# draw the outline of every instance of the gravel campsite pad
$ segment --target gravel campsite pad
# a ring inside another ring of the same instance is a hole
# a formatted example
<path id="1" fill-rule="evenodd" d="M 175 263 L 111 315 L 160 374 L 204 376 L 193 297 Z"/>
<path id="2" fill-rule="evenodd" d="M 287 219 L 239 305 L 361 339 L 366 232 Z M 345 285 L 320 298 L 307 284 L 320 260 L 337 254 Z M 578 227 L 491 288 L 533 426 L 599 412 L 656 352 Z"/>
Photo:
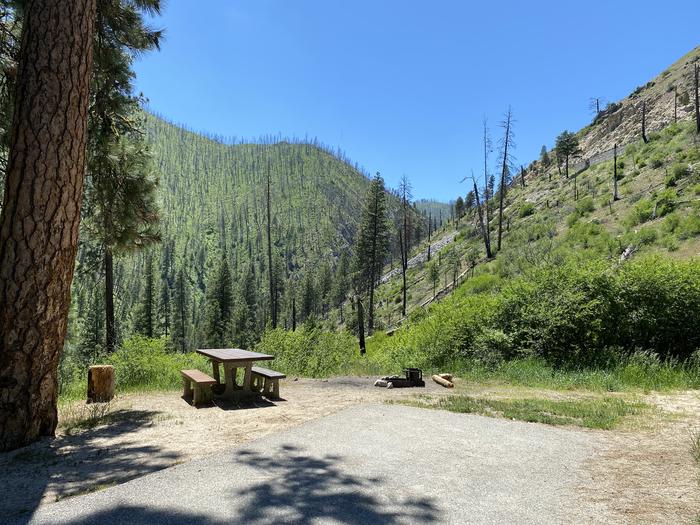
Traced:
<path id="1" fill-rule="evenodd" d="M 372 387 L 373 378 L 347 378 L 289 381 L 282 388 L 283 401 L 239 407 L 225 406 L 194 409 L 173 393 L 134 394 L 119 398 L 101 423 L 85 430 L 73 429 L 52 442 L 48 440 L 0 457 L 4 515 L 25 524 L 33 513 L 39 523 L 176 523 L 208 519 L 208 523 L 275 523 L 284 518 L 292 523 L 364 523 L 366 518 L 388 523 L 500 523 L 505 521 L 527 523 L 575 522 L 608 523 L 691 523 L 698 511 L 697 478 L 689 448 L 689 430 L 700 423 L 697 416 L 700 398 L 697 393 L 648 397 L 648 401 L 674 416 L 644 429 L 597 431 L 571 427 L 559 427 L 387 404 L 457 394 L 505 396 L 508 389 L 476 387 L 460 384 L 448 391 L 428 381 L 425 389 L 388 389 Z M 529 395 L 564 395 L 531 390 Z M 261 504 L 264 495 L 276 504 Z"/>

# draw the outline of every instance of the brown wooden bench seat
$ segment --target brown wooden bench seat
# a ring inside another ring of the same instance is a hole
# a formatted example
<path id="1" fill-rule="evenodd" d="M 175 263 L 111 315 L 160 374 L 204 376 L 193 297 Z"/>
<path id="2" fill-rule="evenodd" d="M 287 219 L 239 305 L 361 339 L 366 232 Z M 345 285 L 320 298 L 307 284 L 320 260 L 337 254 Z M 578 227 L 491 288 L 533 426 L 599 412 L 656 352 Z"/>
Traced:
<path id="1" fill-rule="evenodd" d="M 286 378 L 285 374 L 272 370 L 260 367 L 252 367 L 252 380 L 253 382 L 252 389 L 261 393 L 266 397 L 275 399 L 279 399 L 279 380 Z"/>
<path id="2" fill-rule="evenodd" d="M 181 374 L 183 378 L 183 397 L 186 399 L 191 399 L 194 405 L 211 402 L 212 397 L 212 391 L 211 386 L 218 384 L 216 380 L 205 373 L 198 370 L 181 370 Z"/>

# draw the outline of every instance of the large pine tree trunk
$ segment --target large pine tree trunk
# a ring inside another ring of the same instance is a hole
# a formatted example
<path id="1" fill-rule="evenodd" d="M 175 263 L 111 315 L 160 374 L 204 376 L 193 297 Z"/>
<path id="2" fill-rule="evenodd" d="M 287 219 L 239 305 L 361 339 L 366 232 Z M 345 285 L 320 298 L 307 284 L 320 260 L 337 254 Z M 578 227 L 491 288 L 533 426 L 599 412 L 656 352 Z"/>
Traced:
<path id="1" fill-rule="evenodd" d="M 84 178 L 88 99 L 92 60 L 92 35 L 94 29 L 96 0 L 28 0 L 26 4 L 15 99 L 15 106 L 2 212 L 0 219 L 0 450 L 9 450 L 29 443 L 42 435 L 53 435 L 57 422 L 57 367 L 65 337 L 78 235 Z"/>

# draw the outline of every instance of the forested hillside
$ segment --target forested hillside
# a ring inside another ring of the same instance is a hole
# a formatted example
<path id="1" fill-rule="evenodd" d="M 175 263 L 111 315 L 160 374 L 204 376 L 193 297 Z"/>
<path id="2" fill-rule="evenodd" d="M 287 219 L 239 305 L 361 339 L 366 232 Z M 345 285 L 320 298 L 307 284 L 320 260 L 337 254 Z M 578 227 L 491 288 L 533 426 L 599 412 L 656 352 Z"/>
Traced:
<path id="1" fill-rule="evenodd" d="M 158 199 L 161 209 L 160 232 L 161 242 L 135 254 L 125 253 L 115 261 L 115 291 L 118 340 L 135 333 L 168 337 L 176 349 L 191 349 L 205 344 L 252 346 L 271 319 L 271 300 L 277 301 L 277 325 L 291 328 L 293 315 L 301 323 L 312 314 L 321 317 L 344 300 L 350 289 L 349 261 L 369 178 L 340 154 L 316 143 L 263 140 L 258 143 L 229 144 L 218 139 L 191 132 L 148 114 L 144 123 L 155 169 L 159 178 Z M 95 259 L 90 233 L 84 231 L 74 292 L 72 340 L 79 353 L 89 357 L 103 348 L 103 300 L 101 262 Z M 268 254 L 267 244 L 268 176 L 272 249 Z M 425 232 L 424 220 L 414 221 L 411 234 L 417 239 Z M 274 297 L 270 292 L 269 259 L 272 263 Z M 390 197 L 390 206 L 396 206 L 397 199 Z"/>
<path id="2" fill-rule="evenodd" d="M 433 249 L 433 262 L 409 269 L 409 311 L 452 292 L 453 285 L 479 273 L 491 273 L 499 277 L 512 278 L 546 264 L 560 264 L 570 256 L 611 260 L 628 259 L 644 253 L 659 253 L 676 258 L 697 257 L 700 252 L 700 155 L 695 97 L 695 67 L 700 57 L 700 48 L 696 48 L 653 79 L 620 101 L 602 105 L 590 124 L 576 133 L 562 132 L 554 149 L 543 148 L 542 157 L 524 168 L 507 165 L 502 204 L 502 248 L 498 251 L 497 244 L 501 184 L 495 181 L 490 189 L 483 183 L 484 173 L 477 175 L 482 207 L 477 206 L 471 179 L 465 180 L 465 193 L 455 198 L 461 221 L 450 226 L 459 232 L 455 240 L 440 251 Z M 380 323 L 388 328 L 403 319 L 399 303 L 402 282 L 395 278 L 378 289 Z M 503 174 L 502 149 L 488 152 L 486 179 Z M 479 217 L 484 219 L 493 257 L 486 257 L 484 236 Z M 490 129 L 490 139 L 502 141 L 503 128 Z M 489 195 L 488 204 L 483 203 L 485 195 Z"/>

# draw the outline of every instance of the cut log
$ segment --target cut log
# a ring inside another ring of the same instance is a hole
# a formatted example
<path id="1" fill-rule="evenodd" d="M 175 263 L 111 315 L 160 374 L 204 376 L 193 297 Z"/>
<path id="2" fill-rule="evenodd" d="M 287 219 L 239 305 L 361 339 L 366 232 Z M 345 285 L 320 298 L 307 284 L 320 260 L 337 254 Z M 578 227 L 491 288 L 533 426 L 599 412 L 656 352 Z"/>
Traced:
<path id="1" fill-rule="evenodd" d="M 388 382 L 387 381 L 382 379 L 379 379 L 375 381 L 374 386 L 377 387 L 387 387 Z"/>
<path id="2" fill-rule="evenodd" d="M 446 379 L 445 379 L 438 375 L 433 375 L 432 378 L 434 381 L 444 387 L 449 388 L 453 388 L 454 384 Z"/>
<path id="3" fill-rule="evenodd" d="M 453 375 L 449 373 L 442 373 L 437 375 L 446 380 L 451 382 L 453 379 Z"/>
<path id="4" fill-rule="evenodd" d="M 89 367 L 88 374 L 87 402 L 108 402 L 113 399 L 115 390 L 115 373 L 113 365 L 95 365 Z"/>

